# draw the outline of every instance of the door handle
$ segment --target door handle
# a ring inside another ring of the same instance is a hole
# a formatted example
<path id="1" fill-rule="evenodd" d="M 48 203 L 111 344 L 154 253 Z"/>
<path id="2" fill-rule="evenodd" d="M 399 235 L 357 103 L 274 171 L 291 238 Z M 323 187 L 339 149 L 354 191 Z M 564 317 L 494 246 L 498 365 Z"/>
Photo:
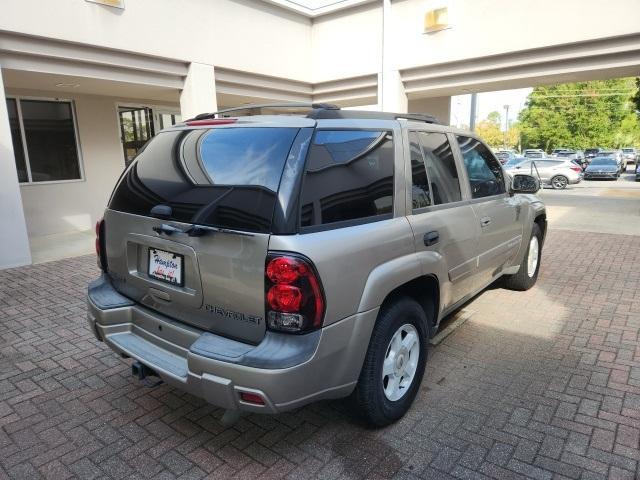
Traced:
<path id="1" fill-rule="evenodd" d="M 481 226 L 484 227 L 485 227 L 491 224 L 491 217 L 487 217 L 489 216 L 485 217 L 482 217 L 480 220 Z"/>
<path id="2" fill-rule="evenodd" d="M 423 240 L 425 246 L 431 246 L 437 244 L 439 241 L 439 232 L 437 231 L 432 231 L 424 234 Z"/>

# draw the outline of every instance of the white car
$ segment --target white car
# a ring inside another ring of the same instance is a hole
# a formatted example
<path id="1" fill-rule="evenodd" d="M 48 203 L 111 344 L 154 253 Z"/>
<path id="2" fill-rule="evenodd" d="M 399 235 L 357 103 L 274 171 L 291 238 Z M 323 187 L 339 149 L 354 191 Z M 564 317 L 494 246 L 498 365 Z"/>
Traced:
<path id="1" fill-rule="evenodd" d="M 555 189 L 563 189 L 570 184 L 576 184 L 582 181 L 583 177 L 582 168 L 572 161 L 558 158 L 544 158 L 540 159 L 528 159 L 522 162 L 512 166 L 508 166 L 504 169 L 512 175 L 518 173 L 524 173 L 532 175 L 539 178 L 542 184 L 549 185 Z"/>

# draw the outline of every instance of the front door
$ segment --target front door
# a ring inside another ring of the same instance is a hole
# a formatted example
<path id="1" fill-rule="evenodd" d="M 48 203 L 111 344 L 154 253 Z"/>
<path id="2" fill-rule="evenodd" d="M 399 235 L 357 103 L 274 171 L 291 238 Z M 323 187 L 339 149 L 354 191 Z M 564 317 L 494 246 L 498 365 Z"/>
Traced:
<path id="1" fill-rule="evenodd" d="M 519 249 L 522 240 L 521 197 L 508 195 L 502 168 L 499 162 L 482 142 L 472 137 L 457 136 L 470 186 L 472 199 L 471 204 L 481 230 L 478 252 L 478 289 L 489 283 L 501 273 L 504 267 L 511 265 Z"/>

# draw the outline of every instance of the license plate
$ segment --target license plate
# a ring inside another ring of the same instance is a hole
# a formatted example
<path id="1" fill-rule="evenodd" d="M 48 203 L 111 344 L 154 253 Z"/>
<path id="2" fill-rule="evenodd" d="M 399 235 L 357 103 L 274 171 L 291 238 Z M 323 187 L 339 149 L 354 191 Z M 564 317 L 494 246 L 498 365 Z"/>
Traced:
<path id="1" fill-rule="evenodd" d="M 148 275 L 152 278 L 174 285 L 179 286 L 183 286 L 183 255 L 178 254 L 162 250 L 151 248 L 149 250 L 149 260 Z"/>

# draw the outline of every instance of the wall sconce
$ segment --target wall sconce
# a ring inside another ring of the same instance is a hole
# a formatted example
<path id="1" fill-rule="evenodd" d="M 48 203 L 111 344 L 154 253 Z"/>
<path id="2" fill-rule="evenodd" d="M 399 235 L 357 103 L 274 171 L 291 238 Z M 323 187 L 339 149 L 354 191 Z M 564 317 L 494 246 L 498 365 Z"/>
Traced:
<path id="1" fill-rule="evenodd" d="M 450 27 L 449 22 L 449 16 L 448 7 L 444 6 L 446 7 L 437 8 L 429 10 L 426 12 L 424 20 L 424 29 L 425 33 L 430 33 L 435 32 L 446 29 Z"/>

